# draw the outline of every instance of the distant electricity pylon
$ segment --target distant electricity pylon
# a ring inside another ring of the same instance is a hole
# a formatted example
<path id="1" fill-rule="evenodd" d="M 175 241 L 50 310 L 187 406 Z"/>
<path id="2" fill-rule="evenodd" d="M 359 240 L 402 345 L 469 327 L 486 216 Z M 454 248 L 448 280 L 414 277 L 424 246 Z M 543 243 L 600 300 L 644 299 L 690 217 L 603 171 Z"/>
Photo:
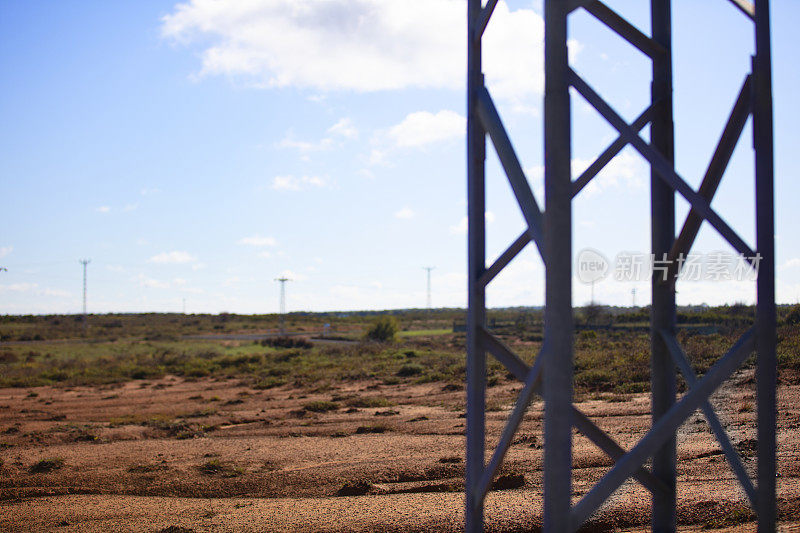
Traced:
<path id="1" fill-rule="evenodd" d="M 286 332 L 285 327 L 285 316 L 286 312 L 285 297 L 285 285 L 287 281 L 293 281 L 290 279 L 285 277 L 281 277 L 274 280 L 280 282 L 280 331 L 281 335 L 285 335 Z"/>
<path id="2" fill-rule="evenodd" d="M 432 305 L 431 292 L 431 271 L 436 267 L 421 267 L 427 271 L 427 299 L 426 301 L 428 309 L 431 309 Z"/>
<path id="3" fill-rule="evenodd" d="M 89 259 L 83 259 L 78 261 L 83 265 L 83 324 L 85 330 L 87 326 L 87 265 L 92 261 Z"/>

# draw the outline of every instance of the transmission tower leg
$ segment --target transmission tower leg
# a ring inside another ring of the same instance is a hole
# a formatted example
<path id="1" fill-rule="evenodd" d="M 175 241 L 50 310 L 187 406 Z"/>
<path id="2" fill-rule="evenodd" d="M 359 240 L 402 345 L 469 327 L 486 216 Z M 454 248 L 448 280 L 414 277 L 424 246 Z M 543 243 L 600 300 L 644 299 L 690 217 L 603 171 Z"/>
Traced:
<path id="1" fill-rule="evenodd" d="M 753 62 L 754 84 L 753 134 L 755 154 L 756 196 L 756 248 L 760 256 L 757 281 L 757 303 L 756 350 L 758 355 L 757 370 L 757 420 L 758 454 L 757 478 L 758 496 L 757 505 L 759 533 L 776 531 L 776 509 L 775 505 L 776 475 L 776 331 L 774 241 L 773 134 L 769 0 L 755 0 L 755 14 L 756 55 Z"/>
<path id="2" fill-rule="evenodd" d="M 545 286 L 545 334 L 549 347 L 545 355 L 544 380 L 544 528 L 545 532 L 566 532 L 570 530 L 572 437 L 573 320 L 571 294 L 572 251 L 571 204 L 572 198 L 570 108 L 567 43 L 567 27 L 568 3 L 560 0 L 546 0 L 544 7 L 545 33 L 545 86 L 544 109 L 545 188 L 544 238 L 546 263 Z"/>
<path id="3" fill-rule="evenodd" d="M 651 387 L 652 419 L 654 426 L 676 402 L 676 370 L 666 343 L 658 331 L 663 330 L 674 334 L 676 319 L 675 294 L 674 285 L 664 272 L 654 269 L 652 278 L 651 337 Z M 651 143 L 670 164 L 674 165 L 674 143 L 672 95 L 671 38 L 671 0 L 651 0 L 651 19 L 653 38 L 667 52 L 653 60 L 652 74 L 651 101 L 657 103 L 651 125 Z M 657 533 L 676 531 L 676 440 L 674 434 L 653 455 L 652 473 L 667 487 L 667 491 L 652 494 L 652 530 Z M 675 232 L 675 191 L 653 170 L 651 176 L 651 243 L 654 260 L 662 259 L 669 254 L 673 245 Z"/>
<path id="4" fill-rule="evenodd" d="M 468 225 L 469 229 L 468 246 L 468 303 L 467 326 L 467 416 L 465 525 L 467 532 L 476 533 L 483 530 L 483 496 L 478 494 L 477 488 L 484 470 L 485 452 L 485 413 L 486 353 L 479 339 L 479 329 L 485 325 L 485 288 L 477 281 L 485 269 L 485 132 L 477 116 L 478 92 L 483 86 L 481 67 L 481 41 L 475 35 L 481 10 L 481 0 L 468 0 L 468 133 Z"/>

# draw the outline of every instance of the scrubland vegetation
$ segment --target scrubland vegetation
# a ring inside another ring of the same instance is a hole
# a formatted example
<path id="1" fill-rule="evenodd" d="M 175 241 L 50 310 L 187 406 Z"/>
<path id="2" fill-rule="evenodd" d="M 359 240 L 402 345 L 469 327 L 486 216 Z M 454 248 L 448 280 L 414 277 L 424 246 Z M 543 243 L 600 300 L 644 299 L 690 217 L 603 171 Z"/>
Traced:
<path id="1" fill-rule="evenodd" d="M 288 384 L 322 389 L 334 382 L 376 378 L 389 385 L 400 381 L 462 383 L 465 370 L 463 311 L 446 309 L 429 311 L 413 310 L 388 313 L 292 313 L 287 320 L 287 328 L 294 336 L 277 337 L 278 315 L 191 315 L 169 314 L 90 315 L 85 327 L 80 316 L 0 316 L 0 387 L 67 386 L 104 384 L 174 375 L 190 379 L 209 377 L 238 377 L 257 390 Z M 649 360 L 648 311 L 601 308 L 576 311 L 575 382 L 578 391 L 627 393 L 644 392 L 649 388 Z M 688 309 L 679 312 L 679 336 L 696 370 L 702 374 L 753 322 L 753 308 L 738 305 L 714 308 Z M 532 309 L 491 310 L 488 320 L 490 329 L 530 363 L 541 346 L 543 332 L 542 311 Z M 779 310 L 778 359 L 784 379 L 795 380 L 800 370 L 800 307 L 786 307 Z M 489 384 L 508 378 L 504 369 L 490 358 Z M 332 324 L 322 339 L 323 324 Z M 208 338 L 215 333 L 222 338 Z"/>
<path id="2" fill-rule="evenodd" d="M 0 526 L 1 530 L 46 531 L 72 526 L 83 531 L 132 530 L 173 531 L 263 531 L 263 515 L 275 518 L 274 530 L 463 531 L 465 400 L 465 310 L 441 309 L 361 313 L 291 314 L 286 317 L 286 335 L 280 335 L 280 316 L 146 314 L 71 316 L 0 316 Z M 649 389 L 649 311 L 594 306 L 575 310 L 575 406 L 628 449 L 651 428 Z M 696 412 L 682 425 L 679 449 L 679 525 L 714 529 L 752 523 L 753 516 L 702 416 Z M 535 530 L 541 526 L 541 491 L 543 449 L 542 402 L 533 401 L 491 486 L 492 532 Z M 780 519 L 795 526 L 800 506 L 800 440 L 796 438 L 800 415 L 800 307 L 780 307 L 779 311 L 778 486 Z M 728 307 L 680 309 L 677 334 L 696 372 L 702 375 L 753 323 L 754 309 L 737 304 Z M 757 441 L 753 357 L 720 388 L 713 403 L 747 469 L 755 469 Z M 501 309 L 488 312 L 487 328 L 531 364 L 543 342 L 543 316 L 539 309 Z M 491 357 L 488 361 L 486 404 L 487 443 L 497 443 L 522 385 Z M 650 498 L 634 483 L 623 488 L 624 495 L 592 519 L 592 531 L 647 530 Z M 613 463 L 585 438 L 575 435 L 574 494 L 584 495 Z M 708 493 L 708 478 L 716 481 L 713 494 Z"/>

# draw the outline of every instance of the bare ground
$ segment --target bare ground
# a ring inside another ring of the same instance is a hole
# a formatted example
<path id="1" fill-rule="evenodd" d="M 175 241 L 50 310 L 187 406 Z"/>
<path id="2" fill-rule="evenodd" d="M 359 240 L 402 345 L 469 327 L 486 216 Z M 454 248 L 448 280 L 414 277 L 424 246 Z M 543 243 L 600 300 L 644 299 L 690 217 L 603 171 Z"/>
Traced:
<path id="1" fill-rule="evenodd" d="M 439 383 L 386 385 L 367 381 L 346 383 L 336 388 L 313 392 L 287 387 L 256 391 L 233 380 L 187 380 L 170 377 L 154 381 L 137 381 L 110 387 L 0 389 L 0 531 L 458 531 L 463 524 L 463 390 Z M 678 440 L 678 518 L 681 530 L 756 531 L 746 500 L 700 413 L 695 412 L 681 428 Z M 541 403 L 533 404 L 501 470 L 505 484 L 489 494 L 486 506 L 488 531 L 532 531 L 541 525 L 542 455 Z M 782 530 L 800 530 L 800 385 L 779 388 L 778 491 Z M 582 397 L 577 405 L 624 447 L 632 447 L 649 427 L 649 396 L 600 394 Z M 716 394 L 714 403 L 751 476 L 755 468 L 755 402 L 752 391 L 752 372 L 739 374 Z M 591 520 L 588 531 L 645 530 L 649 520 L 649 495 L 631 480 Z M 583 437 L 575 434 L 574 491 L 575 502 L 611 467 L 611 461 Z M 487 448 L 494 448 L 519 385 L 505 382 L 490 389 Z"/>

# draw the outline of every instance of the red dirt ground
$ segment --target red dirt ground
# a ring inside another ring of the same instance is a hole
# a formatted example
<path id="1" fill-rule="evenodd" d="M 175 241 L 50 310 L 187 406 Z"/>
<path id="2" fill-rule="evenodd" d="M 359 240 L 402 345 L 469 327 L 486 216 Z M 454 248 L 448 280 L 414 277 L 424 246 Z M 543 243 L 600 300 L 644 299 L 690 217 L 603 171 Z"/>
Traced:
<path id="1" fill-rule="evenodd" d="M 260 392 L 231 380 L 187 380 L 171 377 L 149 382 L 138 381 L 107 387 L 0 389 L 0 530 L 7 531 L 458 531 L 463 525 L 463 451 L 464 445 L 463 390 L 446 390 L 441 383 L 384 385 L 371 382 L 351 382 L 334 389 L 312 392 L 286 386 Z M 681 530 L 756 531 L 744 497 L 700 413 L 694 413 L 681 428 L 678 439 L 678 517 Z M 500 473 L 525 476 L 521 487 L 491 491 L 486 504 L 487 531 L 531 531 L 541 524 L 541 403 L 533 404 Z M 782 530 L 800 532 L 800 385 L 779 388 L 778 491 Z M 649 428 L 648 395 L 617 396 L 608 394 L 583 397 L 577 405 L 624 447 L 631 447 Z M 754 473 L 755 412 L 751 374 L 741 373 L 718 392 L 713 402 L 749 472 Z M 590 520 L 591 531 L 643 531 L 649 526 L 649 496 L 637 483 L 630 481 Z M 576 502 L 608 470 L 612 462 L 582 436 L 575 434 L 574 491 Z M 505 383 L 490 389 L 487 448 L 495 447 L 519 384 Z M 337 408 L 323 413 L 302 409 L 312 401 L 334 401 Z M 370 398 L 383 398 L 384 407 L 347 407 Z"/>

